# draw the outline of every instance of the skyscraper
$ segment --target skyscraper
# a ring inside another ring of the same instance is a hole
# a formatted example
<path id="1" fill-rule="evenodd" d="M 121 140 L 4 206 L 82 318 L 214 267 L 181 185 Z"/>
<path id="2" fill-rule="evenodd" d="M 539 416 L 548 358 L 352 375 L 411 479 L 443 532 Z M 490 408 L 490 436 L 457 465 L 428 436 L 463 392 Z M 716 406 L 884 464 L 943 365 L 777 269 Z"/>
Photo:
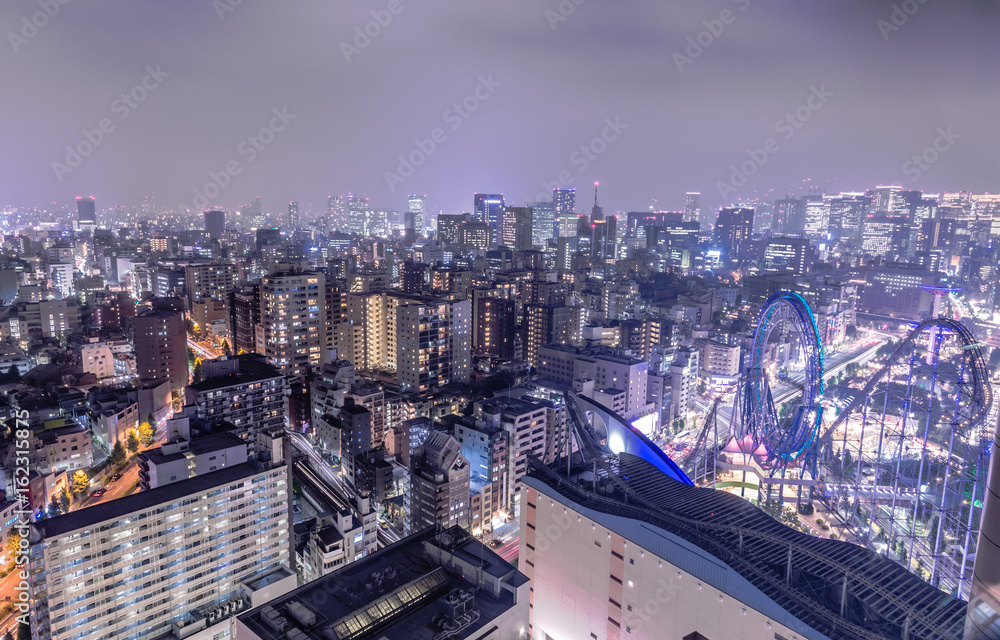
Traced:
<path id="1" fill-rule="evenodd" d="M 304 376 L 310 368 L 318 370 L 322 362 L 325 334 L 321 330 L 325 322 L 325 279 L 323 274 L 314 272 L 277 272 L 263 278 L 261 286 L 261 334 L 258 339 L 263 342 L 264 354 L 271 365 L 277 367 L 286 375 Z"/>
<path id="2" fill-rule="evenodd" d="M 724 208 L 720 212 L 715 229 L 716 241 L 724 248 L 729 259 L 737 259 L 743 251 L 748 248 L 753 226 L 754 210 L 747 208 Z"/>
<path id="3" fill-rule="evenodd" d="M 294 230 L 298 228 L 300 223 L 299 212 L 299 202 L 293 201 L 288 204 L 288 227 L 290 230 Z"/>
<path id="4" fill-rule="evenodd" d="M 407 390 L 424 392 L 452 382 L 467 382 L 469 378 L 472 340 L 471 305 L 470 301 L 451 301 L 430 298 L 426 299 L 401 299 L 395 312 L 396 318 L 397 383 Z"/>
<path id="5" fill-rule="evenodd" d="M 577 216 L 575 210 L 575 203 L 576 189 L 555 189 L 553 192 L 553 203 L 555 224 L 558 226 L 558 237 L 573 237 L 577 235 Z"/>
<path id="6" fill-rule="evenodd" d="M 92 197 L 77 197 L 77 218 L 78 226 L 82 228 L 88 228 L 92 231 L 96 224 L 96 208 L 95 199 Z"/>
<path id="7" fill-rule="evenodd" d="M 412 229 L 416 236 L 420 237 L 424 236 L 426 225 L 425 209 L 426 195 L 410 195 L 408 198 L 408 209 L 404 225 L 405 229 Z"/>
<path id="8" fill-rule="evenodd" d="M 533 208 L 529 207 L 508 207 L 503 210 L 501 230 L 501 244 L 516 250 L 527 250 L 532 249 Z"/>
<path id="9" fill-rule="evenodd" d="M 475 220 L 489 225 L 494 231 L 494 239 L 497 240 L 505 206 L 504 198 L 502 194 L 475 194 L 474 199 L 474 216 Z"/>
<path id="10" fill-rule="evenodd" d="M 700 222 L 700 192 L 688 192 L 686 195 L 683 217 L 684 222 Z"/>
<path id="11" fill-rule="evenodd" d="M 533 208 L 532 237 L 532 244 L 536 246 L 540 247 L 544 250 L 555 237 L 556 229 L 556 216 L 554 203 L 549 201 L 541 202 L 528 202 L 527 206 Z"/>
<path id="12" fill-rule="evenodd" d="M 214 210 L 206 210 L 204 213 L 205 232 L 211 239 L 220 240 L 224 237 L 225 225 L 225 211 L 216 209 Z"/>

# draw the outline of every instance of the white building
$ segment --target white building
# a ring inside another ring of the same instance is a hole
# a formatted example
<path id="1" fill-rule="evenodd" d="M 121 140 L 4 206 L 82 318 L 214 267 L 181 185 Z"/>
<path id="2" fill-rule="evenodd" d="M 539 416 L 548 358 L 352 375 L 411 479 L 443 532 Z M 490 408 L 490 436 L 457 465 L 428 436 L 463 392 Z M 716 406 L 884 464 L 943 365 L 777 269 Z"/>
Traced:
<path id="1" fill-rule="evenodd" d="M 31 619 L 34 637 L 50 640 L 136 640 L 153 638 L 171 631 L 173 623 L 185 620 L 191 613 L 242 598 L 241 583 L 291 563 L 288 466 L 281 464 L 269 469 L 251 461 L 36 523 L 32 526 L 31 569 Z"/>

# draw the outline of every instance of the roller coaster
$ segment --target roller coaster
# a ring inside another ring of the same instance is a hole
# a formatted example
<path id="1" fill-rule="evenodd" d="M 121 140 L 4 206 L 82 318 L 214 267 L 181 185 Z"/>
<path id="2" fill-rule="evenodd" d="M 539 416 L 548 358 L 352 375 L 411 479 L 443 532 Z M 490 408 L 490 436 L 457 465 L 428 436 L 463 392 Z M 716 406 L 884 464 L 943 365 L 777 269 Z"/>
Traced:
<path id="1" fill-rule="evenodd" d="M 988 419 L 993 400 L 986 364 L 978 343 L 964 324 L 941 317 L 910 325 L 911 330 L 843 407 L 832 406 L 833 420 L 824 423 L 824 361 L 815 319 L 806 302 L 796 294 L 780 291 L 766 301 L 757 323 L 737 404 L 742 424 L 734 433 L 751 440 L 761 468 L 762 499 L 772 499 L 770 480 L 790 476 L 809 479 L 810 497 L 823 502 L 847 527 L 847 536 L 900 564 L 942 590 L 965 598 L 968 594 L 988 471 L 993 426 Z M 785 501 L 784 489 L 779 489 L 779 499 Z M 800 503 L 804 483 L 798 484 Z M 777 391 L 782 384 L 792 391 Z"/>

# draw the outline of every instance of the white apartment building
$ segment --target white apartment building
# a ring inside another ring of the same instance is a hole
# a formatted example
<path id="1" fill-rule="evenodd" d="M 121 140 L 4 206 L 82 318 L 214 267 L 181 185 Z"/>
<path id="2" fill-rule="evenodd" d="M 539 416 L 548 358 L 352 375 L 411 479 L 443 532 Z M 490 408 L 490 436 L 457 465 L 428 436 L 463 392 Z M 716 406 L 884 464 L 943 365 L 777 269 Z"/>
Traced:
<path id="1" fill-rule="evenodd" d="M 287 466 L 266 467 L 248 462 L 33 524 L 30 566 L 32 637 L 47 640 L 137 640 L 161 636 L 195 612 L 212 609 L 241 596 L 241 583 L 292 562 L 289 517 L 290 479 Z"/>

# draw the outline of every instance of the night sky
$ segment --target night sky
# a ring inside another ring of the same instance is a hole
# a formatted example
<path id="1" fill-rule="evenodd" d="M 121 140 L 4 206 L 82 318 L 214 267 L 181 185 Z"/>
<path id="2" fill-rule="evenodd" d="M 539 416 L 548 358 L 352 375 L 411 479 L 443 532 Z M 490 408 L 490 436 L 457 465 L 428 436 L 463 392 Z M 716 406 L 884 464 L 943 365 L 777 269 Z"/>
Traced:
<path id="1" fill-rule="evenodd" d="M 894 3 L 880 0 L 807 1 L 717 0 L 698 2 L 583 0 L 557 0 L 283 0 L 101 0 L 42 0 L 59 8 L 36 33 L 22 19 L 42 11 L 38 2 L 7 0 L 0 2 L 2 105 L 0 112 L 0 205 L 42 205 L 92 193 L 102 209 L 117 202 L 132 207 L 148 194 L 163 208 L 193 203 L 196 191 L 231 166 L 239 171 L 211 202 L 233 209 L 260 194 L 267 211 L 297 199 L 303 211 L 325 212 L 327 195 L 351 192 L 369 196 L 375 207 L 405 209 L 407 193 L 427 194 L 431 210 L 471 211 L 473 192 L 501 192 L 514 204 L 534 200 L 555 182 L 580 188 L 578 209 L 589 210 L 593 182 L 600 179 L 602 204 L 611 211 L 682 208 L 685 190 L 703 191 L 703 207 L 722 206 L 718 184 L 771 137 L 778 145 L 728 201 L 801 192 L 804 179 L 834 192 L 892 182 L 927 191 L 1000 189 L 1000 85 L 998 81 L 1000 1 L 916 0 L 895 3 L 897 28 L 892 23 Z M 777 123 L 819 91 L 827 97 L 788 138 Z M 399 173 L 399 156 L 419 151 L 416 139 L 433 152 L 392 190 L 385 172 Z M 939 141 L 936 162 L 917 172 L 906 162 Z M 82 130 L 99 130 L 103 119 L 108 132 L 91 151 Z M 91 152 L 74 167 L 65 147 Z M 281 131 L 266 131 L 255 149 L 248 139 L 274 123 Z M 477 107 L 460 115 L 451 107 L 464 101 Z M 375 38 L 354 40 L 365 25 Z M 689 50 L 689 36 L 709 46 Z M 295 118 L 276 119 L 275 109 Z"/>

